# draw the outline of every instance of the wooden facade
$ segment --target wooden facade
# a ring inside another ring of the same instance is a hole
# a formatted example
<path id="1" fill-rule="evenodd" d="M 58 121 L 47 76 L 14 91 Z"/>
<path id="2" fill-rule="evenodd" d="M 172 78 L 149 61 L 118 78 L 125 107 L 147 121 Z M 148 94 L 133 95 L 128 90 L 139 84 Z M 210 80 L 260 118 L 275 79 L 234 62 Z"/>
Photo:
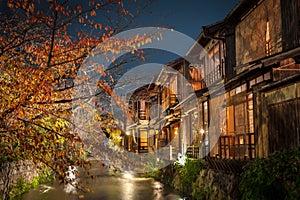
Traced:
<path id="1" fill-rule="evenodd" d="M 197 109 L 184 114 L 180 108 L 181 102 L 189 102 L 188 94 L 178 95 L 186 90 L 182 85 L 182 78 L 174 76 L 160 76 L 157 80 L 170 83 L 168 88 L 160 86 L 148 86 L 148 93 L 156 95 L 149 97 L 162 106 L 159 119 L 164 122 L 154 129 L 154 142 L 147 141 L 147 152 L 152 144 L 154 150 L 164 146 L 172 146 L 180 153 L 187 151 L 189 155 L 193 155 L 198 158 L 206 156 L 227 159 L 252 159 L 256 157 L 266 157 L 273 152 L 300 146 L 300 34 L 300 0 L 242 0 L 221 22 L 205 27 L 196 42 L 204 48 L 199 51 L 194 45 L 186 55 L 189 61 L 178 59 L 170 63 L 169 67 L 180 72 L 185 79 L 189 81 L 197 98 Z M 154 122 L 152 118 L 146 117 L 150 124 Z M 151 103 L 145 103 L 146 108 L 151 107 Z"/>
<path id="2" fill-rule="evenodd" d="M 300 1 L 270 0 L 262 0 L 258 1 L 243 1 L 224 19 L 225 23 L 224 27 L 234 27 L 235 46 L 233 51 L 232 44 L 228 43 L 233 36 L 231 35 L 227 36 L 225 30 L 225 43 L 227 54 L 225 63 L 230 63 L 234 65 L 225 65 L 226 71 L 224 84 L 226 92 L 226 131 L 220 134 L 219 149 L 219 153 L 218 157 L 225 158 L 245 159 L 257 157 L 265 157 L 274 152 L 299 146 L 299 114 L 297 93 L 295 88 L 299 81 L 299 72 L 300 67 L 297 63 L 297 59 L 300 53 L 298 49 L 299 45 L 298 35 L 299 33 L 299 9 Z M 288 101 L 281 97 L 283 92 Z M 234 52 L 234 57 L 229 57 Z M 292 81 L 286 81 L 293 77 Z M 294 87 L 294 91 L 289 88 Z"/>
<path id="3" fill-rule="evenodd" d="M 136 148 L 133 151 L 137 153 L 144 153 L 153 152 L 163 148 L 168 148 L 170 151 L 170 158 L 173 159 L 177 158 L 178 154 L 186 151 L 187 146 L 192 144 L 192 132 L 197 130 L 197 128 L 193 129 L 191 128 L 193 120 L 191 114 L 192 111 L 186 112 L 189 107 L 179 103 L 188 96 L 189 92 L 183 88 L 184 82 L 182 82 L 183 77 L 182 74 L 190 74 L 186 69 L 188 65 L 186 60 L 180 58 L 167 64 L 158 76 L 153 79 L 152 83 L 139 88 L 133 92 L 129 98 L 132 119 L 132 123 L 127 125 L 128 137 L 124 139 L 130 143 L 135 143 Z M 129 146 L 125 146 L 125 150 L 129 150 Z M 188 134 L 183 134 L 183 132 L 188 132 Z M 129 142 L 130 140 L 134 142 Z"/>
<path id="4" fill-rule="evenodd" d="M 299 101 L 298 92 L 300 67 L 299 62 L 299 28 L 300 14 L 299 9 L 300 1 L 270 0 L 251 1 L 243 0 L 231 11 L 223 21 L 203 28 L 203 32 L 196 41 L 203 46 L 211 59 L 210 52 L 214 44 L 223 44 L 219 51 L 224 51 L 223 65 L 218 78 L 211 79 L 211 75 L 207 73 L 207 64 L 203 66 L 204 76 L 205 87 L 197 91 L 199 100 L 200 112 L 200 127 L 199 134 L 205 133 L 208 137 L 203 137 L 202 142 L 198 143 L 202 148 L 202 154 L 206 156 L 209 149 L 208 156 L 229 159 L 251 159 L 255 157 L 265 157 L 274 152 L 299 146 L 300 141 L 299 130 Z M 225 88 L 225 99 L 222 95 L 223 87 Z M 214 140 L 217 135 L 219 139 L 216 144 Z M 216 85 L 222 85 L 219 87 L 211 87 Z M 224 103 L 216 103 L 224 100 Z"/>

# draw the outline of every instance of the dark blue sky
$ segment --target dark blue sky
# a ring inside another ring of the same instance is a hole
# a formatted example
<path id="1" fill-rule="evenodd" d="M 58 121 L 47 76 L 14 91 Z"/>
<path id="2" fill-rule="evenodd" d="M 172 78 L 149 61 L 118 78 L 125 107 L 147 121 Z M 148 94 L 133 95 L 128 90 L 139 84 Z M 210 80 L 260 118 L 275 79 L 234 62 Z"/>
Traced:
<path id="1" fill-rule="evenodd" d="M 137 21 L 133 27 L 129 27 L 131 28 L 146 26 L 165 26 L 173 28 L 177 31 L 184 33 L 194 39 L 199 35 L 201 31 L 201 27 L 205 25 L 209 25 L 221 20 L 237 5 L 240 0 L 156 0 L 145 10 L 141 10 L 142 14 L 138 17 Z M 83 6 L 86 2 L 83 0 L 77 0 L 75 1 L 69 1 L 73 4 L 78 4 Z M 0 9 L 1 13 L 7 9 L 5 5 L 6 3 L 5 1 L 0 3 Z M 124 0 L 125 4 L 126 6 L 126 0 Z M 44 0 L 42 0 L 42 5 Z"/>
<path id="2" fill-rule="evenodd" d="M 146 10 L 152 12 L 152 14 L 145 14 L 139 17 L 140 25 L 149 26 L 166 25 L 173 28 L 177 31 L 184 33 L 194 39 L 200 34 L 202 26 L 209 25 L 221 20 L 225 18 L 228 13 L 238 4 L 239 0 L 157 0 Z"/>
<path id="3" fill-rule="evenodd" d="M 156 27 L 165 26 L 171 28 L 188 36 L 195 40 L 200 34 L 202 30 L 202 26 L 210 25 L 224 19 L 229 13 L 239 2 L 239 0 L 155 0 L 147 9 L 142 11 L 142 14 L 138 17 L 136 22 L 131 26 L 127 29 L 139 27 Z M 146 63 L 152 62 L 161 63 L 165 64 L 177 58 L 179 56 L 169 52 L 159 51 L 151 52 L 146 58 Z"/>

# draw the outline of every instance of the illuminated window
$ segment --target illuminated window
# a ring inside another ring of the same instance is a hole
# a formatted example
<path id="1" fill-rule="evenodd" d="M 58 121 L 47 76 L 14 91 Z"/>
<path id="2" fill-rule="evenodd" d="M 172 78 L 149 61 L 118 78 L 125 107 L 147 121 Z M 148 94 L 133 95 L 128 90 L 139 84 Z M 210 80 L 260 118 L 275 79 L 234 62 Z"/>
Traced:
<path id="1" fill-rule="evenodd" d="M 204 128 L 207 132 L 208 130 L 209 118 L 208 114 L 209 116 L 208 109 L 208 103 L 206 100 L 203 104 L 203 110 L 204 120 L 203 124 L 204 122 L 203 126 L 204 124 Z"/>
<path id="2" fill-rule="evenodd" d="M 140 146 L 143 147 L 147 147 L 148 145 L 148 138 L 147 131 L 145 130 L 140 130 Z"/>
<path id="3" fill-rule="evenodd" d="M 139 118 L 142 120 L 146 120 L 146 102 L 144 100 L 140 100 L 139 103 Z"/>
<path id="4" fill-rule="evenodd" d="M 252 133 L 254 132 L 254 122 L 253 107 L 253 94 L 251 93 L 249 94 L 248 95 L 248 114 L 249 132 Z"/>
<path id="5" fill-rule="evenodd" d="M 199 118 L 200 116 L 200 132 L 202 136 L 203 136 L 208 133 L 209 118 L 209 114 L 208 101 L 203 101 L 205 102 L 201 102 L 200 105 L 199 110 L 200 114 Z"/>
<path id="6" fill-rule="evenodd" d="M 178 133 L 178 125 L 174 126 L 174 134 L 177 135 Z"/>
<path id="7" fill-rule="evenodd" d="M 235 122 L 234 113 L 234 106 L 229 106 L 228 108 L 227 106 L 226 112 L 227 118 L 226 116 L 227 122 L 227 133 L 230 134 L 234 134 L 234 128 L 235 130 L 234 126 Z"/>
<path id="8" fill-rule="evenodd" d="M 172 76 L 172 79 L 170 81 L 170 93 L 175 94 L 177 94 L 177 83 L 178 85 L 177 81 L 178 83 L 177 76 Z"/>
<path id="9" fill-rule="evenodd" d="M 209 136 L 208 136 L 209 118 L 209 105 L 208 101 L 204 101 L 201 106 L 202 107 L 202 111 L 203 119 L 202 117 L 201 125 L 203 130 L 200 130 L 202 134 L 201 133 L 202 141 L 204 143 L 203 148 L 202 150 L 204 154 L 202 155 L 207 155 L 210 151 Z"/>
<path id="10" fill-rule="evenodd" d="M 266 28 L 266 56 L 272 55 L 271 54 L 271 45 L 270 40 L 271 42 L 270 31 L 270 25 L 268 20 L 267 19 Z"/>

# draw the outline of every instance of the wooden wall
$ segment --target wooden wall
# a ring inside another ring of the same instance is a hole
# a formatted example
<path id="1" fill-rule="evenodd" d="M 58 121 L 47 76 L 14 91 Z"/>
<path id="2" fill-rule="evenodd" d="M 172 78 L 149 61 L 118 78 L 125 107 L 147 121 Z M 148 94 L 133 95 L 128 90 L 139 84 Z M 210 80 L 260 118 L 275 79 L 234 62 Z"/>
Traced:
<path id="1" fill-rule="evenodd" d="M 300 1 L 298 0 L 281 0 L 282 20 L 282 30 L 283 46 L 283 50 L 288 50 L 295 47 L 299 46 L 299 7 Z"/>
<path id="2" fill-rule="evenodd" d="M 285 149 L 290 149 L 300 145 L 300 132 L 299 128 L 300 122 L 300 82 L 298 82 L 269 91 L 256 93 L 256 107 L 255 111 L 256 117 L 256 134 L 257 140 L 256 147 L 257 157 L 265 157 L 274 152 L 279 151 Z"/>
<path id="3" fill-rule="evenodd" d="M 282 51 L 281 36 L 281 15 L 280 0 L 265 0 L 255 8 L 243 16 L 241 20 L 237 25 L 235 30 L 236 38 L 236 65 L 239 66 L 258 59 L 262 58 L 266 56 L 266 43 L 267 21 L 269 22 L 269 30 L 271 38 L 270 42 L 271 50 L 271 55 Z M 238 73 L 242 71 L 237 71 Z"/>
<path id="4" fill-rule="evenodd" d="M 236 65 L 236 53 L 235 44 L 236 46 L 235 37 L 235 30 L 233 25 L 226 27 L 225 34 L 226 35 L 225 40 L 226 48 L 225 67 L 225 77 L 226 81 L 230 80 L 233 76 L 234 78 L 235 72 L 234 68 Z"/>

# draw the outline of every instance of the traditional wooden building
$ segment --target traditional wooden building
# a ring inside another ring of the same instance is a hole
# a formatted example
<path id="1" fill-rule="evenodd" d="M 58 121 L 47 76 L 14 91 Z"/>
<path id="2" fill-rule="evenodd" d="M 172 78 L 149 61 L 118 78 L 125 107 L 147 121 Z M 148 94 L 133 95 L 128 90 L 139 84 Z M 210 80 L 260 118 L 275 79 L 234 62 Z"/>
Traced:
<path id="1" fill-rule="evenodd" d="M 274 151 L 296 147 L 300 144 L 299 130 L 300 124 L 299 113 L 299 74 L 300 70 L 299 59 L 300 52 L 299 45 L 299 11 L 300 1 L 294 0 L 290 1 L 282 0 L 242 0 L 227 16 L 223 21 L 203 28 L 203 32 L 197 40 L 205 49 L 210 60 L 199 54 L 199 59 L 205 59 L 199 69 L 205 82 L 204 87 L 198 90 L 200 109 L 200 118 L 201 132 L 209 135 L 202 140 L 204 144 L 215 145 L 210 148 L 210 156 L 215 157 L 234 159 L 250 159 L 256 157 L 265 157 Z M 215 144 L 215 136 L 219 136 L 218 142 Z M 221 93 L 225 92 L 225 99 Z"/>
<path id="2" fill-rule="evenodd" d="M 244 113 L 248 112 L 248 124 L 246 127 L 250 132 L 254 132 L 255 144 L 255 157 L 265 157 L 276 151 L 291 148 L 298 146 L 300 142 L 299 133 L 299 107 L 297 102 L 299 98 L 297 91 L 297 85 L 299 85 L 299 72 L 300 66 L 297 61 L 300 54 L 299 43 L 299 16 L 300 1 L 296 0 L 289 1 L 285 0 L 265 0 L 263 1 L 242 1 L 236 9 L 228 16 L 226 20 L 231 22 L 235 28 L 235 65 L 232 78 L 226 82 L 228 92 L 230 90 L 236 93 L 240 86 L 246 101 Z M 245 91 L 242 90 L 244 84 Z M 240 118 L 237 115 L 235 119 Z"/>
<path id="3" fill-rule="evenodd" d="M 133 120 L 127 126 L 128 137 L 133 136 L 131 139 L 127 140 L 127 144 L 136 143 L 136 153 L 142 153 L 153 152 L 162 148 L 169 148 L 171 159 L 177 158 L 179 153 L 183 154 L 186 152 L 187 146 L 191 145 L 198 128 L 193 126 L 198 124 L 198 109 L 196 98 L 190 98 L 194 88 L 186 80 L 184 75 L 190 73 L 186 70 L 189 65 L 185 59 L 179 58 L 165 65 L 156 78 L 155 76 L 151 83 L 137 89 L 128 95 L 131 115 Z M 133 149 L 128 146 L 126 149 Z"/>
<path id="4" fill-rule="evenodd" d="M 199 129 L 197 134 L 199 139 L 194 141 L 194 145 L 201 147 L 200 155 L 197 156 L 203 157 L 208 155 L 215 156 L 219 154 L 218 140 L 226 122 L 225 119 L 225 89 L 224 85 L 225 75 L 225 47 L 224 38 L 220 36 L 224 34 L 224 22 L 222 21 L 205 28 L 196 41 L 202 48 L 193 46 L 187 54 L 188 57 L 192 57 L 194 62 L 189 64 L 189 69 L 190 77 L 192 78 L 191 83 L 194 87 L 194 91 L 197 95 L 199 107 Z"/>
<path id="5" fill-rule="evenodd" d="M 157 137 L 157 133 L 154 127 L 151 127 L 149 123 L 151 119 L 150 113 L 150 109 L 152 105 L 157 100 L 156 98 L 157 92 L 153 91 L 156 89 L 154 84 L 148 84 L 136 89 L 131 93 L 130 92 L 128 96 L 129 112 L 129 117 L 132 119 L 127 121 L 126 128 L 126 135 L 124 138 L 124 147 L 127 151 L 131 151 L 137 153 L 146 153 L 156 150 L 159 142 Z"/>
<path id="6" fill-rule="evenodd" d="M 164 146 L 172 146 L 177 152 L 184 153 L 190 144 L 201 148 L 197 157 L 207 156 L 225 159 L 251 159 L 255 157 L 266 157 L 273 152 L 300 146 L 300 50 L 300 31 L 299 27 L 300 15 L 300 0 L 241 0 L 239 4 L 220 22 L 204 27 L 202 32 L 185 57 L 169 63 L 167 66 L 178 71 L 181 75 L 163 72 L 150 84 L 134 94 L 142 94 L 148 98 L 146 103 L 132 101 L 132 105 L 137 105 L 133 110 L 146 113 L 147 126 L 151 127 L 148 132 L 147 151 L 155 150 Z M 190 91 L 186 93 L 186 84 L 182 84 L 183 79 L 188 81 L 197 99 L 197 107 L 193 106 L 182 106 L 183 102 L 187 103 L 191 100 Z M 150 117 L 150 107 L 155 104 L 160 106 L 155 116 Z M 139 113 L 140 127 L 144 124 Z M 204 48 L 200 48 L 196 44 L 200 44 Z M 140 147 L 138 152 L 143 152 Z M 142 146 L 141 140 L 138 145 Z"/>

